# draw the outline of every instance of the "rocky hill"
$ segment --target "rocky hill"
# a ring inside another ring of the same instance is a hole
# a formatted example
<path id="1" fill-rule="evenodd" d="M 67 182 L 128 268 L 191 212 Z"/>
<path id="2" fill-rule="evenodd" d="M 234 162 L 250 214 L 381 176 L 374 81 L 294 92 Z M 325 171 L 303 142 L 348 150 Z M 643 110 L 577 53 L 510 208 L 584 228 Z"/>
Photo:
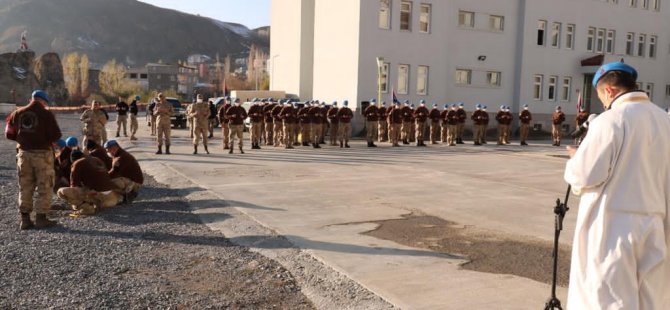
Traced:
<path id="1" fill-rule="evenodd" d="M 160 60 L 167 62 L 174 62 L 185 59 L 189 55 L 195 53 L 210 55 L 244 54 L 252 43 L 265 48 L 269 48 L 269 38 L 242 25 L 229 23 L 161 8 L 133 0 L 59 0 L 55 1 L 33 0 L 0 0 L 0 53 L 13 52 L 17 50 L 21 34 L 26 30 L 29 47 L 37 53 L 55 52 L 61 55 L 70 52 L 86 53 L 93 63 L 101 64 L 113 58 L 128 65 L 139 65 Z"/>

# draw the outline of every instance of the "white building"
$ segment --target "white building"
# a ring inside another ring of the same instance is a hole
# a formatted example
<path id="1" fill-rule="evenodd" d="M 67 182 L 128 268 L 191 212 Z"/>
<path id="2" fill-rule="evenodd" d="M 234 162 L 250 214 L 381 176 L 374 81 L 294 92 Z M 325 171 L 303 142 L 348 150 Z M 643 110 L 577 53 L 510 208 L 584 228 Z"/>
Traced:
<path id="1" fill-rule="evenodd" d="M 407 99 L 415 103 L 422 99 L 440 104 L 464 102 L 470 112 L 478 102 L 489 106 L 489 112 L 495 112 L 500 105 L 510 105 L 516 113 L 523 104 L 529 104 L 536 124 L 549 128 L 548 116 L 559 104 L 570 118 L 576 113 L 579 94 L 583 94 L 584 100 L 591 113 L 603 110 L 591 86 L 592 75 L 601 63 L 622 60 L 638 68 L 640 85 L 662 107 L 670 106 L 670 3 L 657 0 L 393 0 L 273 0 L 272 5 L 272 29 L 270 61 L 271 89 L 282 90 L 306 100 L 313 98 L 327 101 L 348 99 L 354 107 L 361 107 L 371 98 L 377 98 L 377 57 L 384 57 L 383 99 L 389 102 L 393 88 L 401 101 Z M 362 117 L 357 113 L 355 128 L 361 129 Z"/>

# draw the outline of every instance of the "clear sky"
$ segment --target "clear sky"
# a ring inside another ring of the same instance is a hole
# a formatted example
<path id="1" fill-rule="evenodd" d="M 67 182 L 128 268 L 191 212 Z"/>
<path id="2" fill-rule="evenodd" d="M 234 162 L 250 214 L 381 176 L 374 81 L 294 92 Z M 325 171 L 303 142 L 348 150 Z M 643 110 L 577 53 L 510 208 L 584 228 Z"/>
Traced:
<path id="1" fill-rule="evenodd" d="M 172 9 L 192 14 L 197 14 L 227 22 L 232 22 L 242 24 L 252 29 L 270 25 L 270 0 L 138 0 L 155 6 Z"/>

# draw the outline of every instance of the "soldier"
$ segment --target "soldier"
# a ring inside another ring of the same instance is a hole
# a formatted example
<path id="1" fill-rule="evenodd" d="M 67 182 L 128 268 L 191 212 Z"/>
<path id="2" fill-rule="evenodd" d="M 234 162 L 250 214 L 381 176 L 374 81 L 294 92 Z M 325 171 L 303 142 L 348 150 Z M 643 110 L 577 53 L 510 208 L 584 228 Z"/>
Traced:
<path id="1" fill-rule="evenodd" d="M 446 143 L 448 139 L 448 121 L 447 114 L 449 113 L 450 109 L 450 108 L 449 104 L 444 104 L 443 108 L 444 108 L 442 112 L 440 113 L 441 127 L 441 141 L 442 143 Z"/>
<path id="2" fill-rule="evenodd" d="M 267 99 L 259 101 L 260 112 L 259 110 L 260 117 L 259 136 L 258 140 L 259 140 L 257 148 L 260 149 L 260 144 L 262 144 L 267 143 L 267 139 L 265 130 L 264 113 L 264 107 L 269 103 L 267 102 L 271 99 Z"/>
<path id="3" fill-rule="evenodd" d="M 365 109 L 364 114 L 366 118 L 367 134 L 367 147 L 378 147 L 373 143 L 377 139 L 376 135 L 378 130 L 378 124 L 380 116 L 378 107 L 376 105 L 376 100 L 372 99 L 369 106 Z"/>
<path id="4" fill-rule="evenodd" d="M 262 134 L 263 114 L 263 107 L 259 101 L 254 101 L 249 108 L 248 115 L 250 119 L 250 141 L 252 145 L 252 149 L 261 149 L 260 146 Z"/>
<path id="5" fill-rule="evenodd" d="M 321 148 L 319 144 L 320 143 L 323 124 L 323 120 L 327 117 L 324 116 L 322 107 L 317 101 L 308 111 L 308 117 L 311 121 L 311 136 L 312 146 L 315 148 Z"/>
<path id="6" fill-rule="evenodd" d="M 499 128 L 498 136 L 498 140 L 497 144 L 500 145 L 508 144 L 509 125 L 511 122 L 511 115 L 507 111 L 507 106 L 502 105 L 499 111 L 496 116 L 496 120 L 498 121 L 498 130 Z"/>
<path id="7" fill-rule="evenodd" d="M 7 120 L 5 136 L 9 139 L 17 142 L 17 164 L 19 187 L 19 197 L 18 201 L 20 214 L 20 229 L 25 230 L 33 227 L 42 228 L 53 226 L 57 223 L 47 219 L 53 191 L 55 177 L 54 162 L 55 157 L 52 144 L 61 138 L 61 132 L 54 116 L 47 108 L 50 99 L 45 91 L 37 90 L 32 93 L 30 102 L 27 106 L 19 108 L 10 114 Z M 30 215 L 34 208 L 36 214 L 34 224 L 31 220 Z"/>
<path id="8" fill-rule="evenodd" d="M 70 156 L 72 149 L 67 146 L 66 140 L 59 139 L 56 143 L 57 147 L 57 150 L 55 154 L 55 160 L 54 164 L 55 172 L 55 177 L 54 192 L 61 188 L 69 185 L 70 169 L 71 164 L 70 161 Z"/>
<path id="9" fill-rule="evenodd" d="M 234 144 L 236 136 L 239 141 L 239 149 L 241 154 L 244 154 L 243 146 L 244 121 L 248 116 L 246 111 L 241 105 L 240 98 L 235 98 L 234 105 L 228 109 L 226 113 L 226 118 L 230 119 L 229 127 L 230 125 L 230 136 L 229 140 L 230 145 L 229 154 L 233 154 Z"/>
<path id="10" fill-rule="evenodd" d="M 309 116 L 309 111 L 313 104 L 309 101 L 305 101 L 302 107 L 299 108 L 297 112 L 299 131 L 300 133 L 302 146 L 309 146 L 310 140 L 311 128 L 312 122 Z"/>
<path id="11" fill-rule="evenodd" d="M 520 124 L 520 145 L 523 146 L 527 146 L 526 140 L 527 140 L 529 134 L 530 128 L 530 124 L 532 120 L 532 116 L 529 110 L 528 104 L 523 105 L 523 111 L 519 114 Z"/>
<path id="12" fill-rule="evenodd" d="M 101 143 L 104 143 L 106 140 L 107 142 L 107 133 L 106 128 L 107 127 L 103 126 L 101 132 L 101 136 L 102 140 Z M 100 110 L 104 116 L 105 120 L 105 126 L 109 121 L 109 116 L 105 108 L 101 108 L 103 107 L 101 106 Z"/>
<path id="13" fill-rule="evenodd" d="M 117 112 L 117 122 L 116 120 L 117 126 L 116 137 L 119 138 L 120 134 L 121 127 L 123 127 L 124 136 L 127 137 L 127 122 L 128 116 L 127 116 L 129 108 L 128 104 L 124 100 L 123 98 L 119 96 L 118 101 L 115 107 L 115 111 Z"/>
<path id="14" fill-rule="evenodd" d="M 189 129 L 189 136 L 192 140 L 193 139 L 195 130 L 194 124 L 193 109 L 195 102 L 193 102 L 186 107 L 186 116 L 187 122 Z M 195 96 L 202 96 L 199 94 Z M 197 98 L 196 101 L 198 100 Z"/>
<path id="15" fill-rule="evenodd" d="M 297 119 L 296 110 L 293 105 L 292 105 L 287 101 L 280 111 L 279 116 L 281 118 L 283 125 L 283 143 L 286 149 L 293 149 L 295 138 L 295 129 Z"/>
<path id="16" fill-rule="evenodd" d="M 552 114 L 552 132 L 553 146 L 560 146 L 561 140 L 561 126 L 562 124 L 565 120 L 565 115 L 562 111 L 561 107 L 560 106 L 556 106 L 556 110 Z"/>
<path id="17" fill-rule="evenodd" d="M 97 100 L 93 100 L 91 105 L 91 109 L 85 110 L 81 116 L 80 115 L 80 119 L 84 124 L 83 129 L 84 137 L 85 135 L 83 143 L 86 144 L 86 140 L 92 140 L 99 144 L 102 144 L 103 140 L 102 134 L 105 130 L 105 124 L 107 123 L 107 119 L 101 109 L 101 105 Z"/>
<path id="18" fill-rule="evenodd" d="M 425 105 L 425 100 L 420 100 L 420 106 L 415 110 L 414 114 L 416 125 L 415 131 L 417 144 L 418 147 L 423 147 L 428 146 L 424 143 L 425 125 L 428 118 L 430 112 Z"/>
<path id="19" fill-rule="evenodd" d="M 139 112 L 137 104 L 141 97 L 136 95 L 134 99 L 129 106 L 130 118 L 130 127 L 131 135 L 130 140 L 137 140 L 136 135 L 139 126 L 137 118 L 138 112 Z"/>
<path id="20" fill-rule="evenodd" d="M 322 101 L 321 104 L 321 114 L 322 116 L 321 131 L 319 144 L 325 144 L 325 137 L 328 127 L 328 121 L 327 116 L 329 109 L 326 105 L 326 101 Z"/>
<path id="21" fill-rule="evenodd" d="M 127 203 L 131 203 L 136 198 L 144 180 L 143 173 L 137 160 L 130 154 L 121 148 L 115 140 L 109 140 L 104 146 L 107 152 L 112 156 L 113 160 L 112 168 L 108 172 L 112 182 L 121 190 L 124 195 L 124 199 Z M 205 134 L 205 126 L 197 126 L 201 127 L 200 133 Z"/>
<path id="22" fill-rule="evenodd" d="M 224 104 L 219 107 L 217 115 L 220 124 L 222 129 L 222 134 L 223 148 L 224 150 L 229 149 L 230 123 L 229 125 L 230 120 L 227 118 L 226 114 L 227 110 L 231 107 L 230 97 L 226 97 L 224 100 Z"/>
<path id="23" fill-rule="evenodd" d="M 104 148 L 92 140 L 87 140 L 86 147 L 85 151 L 89 156 L 97 158 L 101 160 L 105 165 L 106 169 L 111 169 L 112 165 L 112 159 L 107 153 Z"/>
<path id="24" fill-rule="evenodd" d="M 441 115 L 441 111 L 439 109 L 437 104 L 433 102 L 432 108 L 429 113 L 429 116 L 428 116 L 431 121 L 430 128 L 430 138 L 431 144 L 438 144 L 437 140 L 439 139 L 439 134 L 441 118 L 440 115 Z"/>
<path id="25" fill-rule="evenodd" d="M 580 106 L 579 111 L 576 117 L 576 128 L 579 129 L 588 119 L 589 115 L 587 111 L 585 111 L 585 109 Z M 586 132 L 584 132 L 581 136 L 577 137 L 576 142 L 575 140 L 576 144 L 577 145 L 581 144 L 581 140 L 586 136 Z"/>
<path id="26" fill-rule="evenodd" d="M 154 115 L 154 112 L 157 101 L 159 101 L 155 97 L 148 106 L 146 112 L 146 116 L 148 120 L 148 124 L 150 128 L 151 134 L 149 135 L 154 136 L 156 135 L 156 115 Z"/>
<path id="27" fill-rule="evenodd" d="M 208 138 L 213 138 L 214 129 L 217 121 L 217 109 L 212 100 L 208 100 L 208 106 L 210 110 L 210 113 L 208 119 L 208 124 L 209 134 Z"/>
<path id="28" fill-rule="evenodd" d="M 171 117 L 173 113 L 173 108 L 172 104 L 168 102 L 163 94 L 159 92 L 158 97 L 159 102 L 157 102 L 154 110 L 154 114 L 156 118 L 157 143 L 158 147 L 156 154 L 163 154 L 162 147 L 165 143 L 165 154 L 170 154 L 171 130 Z"/>
<path id="29" fill-rule="evenodd" d="M 482 145 L 484 130 L 483 120 L 485 112 L 482 111 L 482 105 L 478 103 L 475 107 L 477 107 L 471 116 L 471 118 L 474 124 L 474 145 L 478 146 Z"/>
<path id="30" fill-rule="evenodd" d="M 89 215 L 95 214 L 99 209 L 116 206 L 123 201 L 122 189 L 119 188 L 112 182 L 104 163 L 97 158 L 90 156 L 85 156 L 79 149 L 72 152 L 71 159 L 73 163 L 71 171 L 71 179 L 69 187 L 65 187 L 58 190 L 57 195 L 71 205 L 72 209 L 79 212 L 80 214 Z"/>
<path id="31" fill-rule="evenodd" d="M 482 115 L 483 131 L 483 135 L 482 142 L 480 142 L 484 145 L 487 144 L 487 134 L 488 126 L 490 121 L 490 117 L 487 111 L 487 106 L 485 105 L 483 106 L 482 107 Z"/>
<path id="32" fill-rule="evenodd" d="M 349 148 L 348 142 L 351 134 L 351 121 L 354 116 L 352 110 L 348 106 L 348 100 L 343 100 L 343 107 L 338 111 L 337 116 L 339 122 L 339 126 L 338 133 L 340 140 L 340 148 L 344 147 Z"/>
<path id="33" fill-rule="evenodd" d="M 282 144 L 284 139 L 283 134 L 283 121 L 280 115 L 282 110 L 284 106 L 281 101 L 271 110 L 271 115 L 273 119 L 273 143 L 274 147 L 278 147 Z M 285 104 L 289 103 L 289 99 L 285 99 Z"/>
<path id="34" fill-rule="evenodd" d="M 399 143 L 401 136 L 401 131 L 403 120 L 403 111 L 400 106 L 400 102 L 395 101 L 393 107 L 388 111 L 389 135 L 390 141 L 393 147 L 400 147 Z"/>
<path id="35" fill-rule="evenodd" d="M 455 146 L 457 141 L 457 133 L 459 121 L 459 117 L 457 108 L 457 104 L 452 104 L 451 109 L 447 112 L 446 116 L 447 128 L 447 142 L 449 146 Z"/>
<path id="36" fill-rule="evenodd" d="M 404 146 L 409 144 L 409 137 L 411 133 L 412 122 L 412 117 L 413 113 L 411 107 L 410 109 L 410 105 L 409 100 L 405 100 L 402 109 L 403 113 L 402 111 L 403 118 L 401 132 L 401 138 Z"/>
<path id="37" fill-rule="evenodd" d="M 379 120 L 378 129 L 378 141 L 381 142 L 385 142 L 389 140 L 388 136 L 388 132 L 389 124 L 387 118 L 388 120 L 388 111 L 386 105 L 386 101 L 382 101 L 381 105 L 378 109 Z"/>
<path id="38" fill-rule="evenodd" d="M 269 101 L 263 108 L 265 134 L 264 138 L 267 146 L 272 146 L 274 141 L 273 129 L 274 125 L 273 126 L 272 110 L 275 105 L 272 101 Z"/>
<path id="39" fill-rule="evenodd" d="M 337 101 L 333 101 L 330 109 L 328 110 L 327 117 L 330 124 L 330 145 L 332 146 L 336 146 L 337 144 L 337 138 L 339 130 L 339 119 L 337 118 L 337 114 L 339 110 L 337 106 Z"/>
<path id="40" fill-rule="evenodd" d="M 204 150 L 208 154 L 210 154 L 208 150 L 208 137 L 207 133 L 208 129 L 211 110 L 209 104 L 204 103 L 202 94 L 198 94 L 197 97 L 196 102 L 190 105 L 190 111 L 187 116 L 192 119 L 193 133 L 193 147 L 194 149 L 193 154 L 198 154 L 198 144 L 202 138 Z"/>
<path id="41" fill-rule="evenodd" d="M 415 111 L 415 106 L 414 104 L 410 104 L 410 112 L 411 110 L 410 119 L 410 127 L 409 138 L 409 142 L 412 143 L 416 142 L 416 130 L 415 126 L 416 122 Z"/>
<path id="42" fill-rule="evenodd" d="M 465 125 L 465 123 L 467 119 L 467 114 L 465 110 L 464 109 L 464 105 L 462 102 L 458 104 L 458 108 L 457 112 L 458 116 L 457 135 L 456 143 L 459 144 L 464 144 L 463 137 Z"/>

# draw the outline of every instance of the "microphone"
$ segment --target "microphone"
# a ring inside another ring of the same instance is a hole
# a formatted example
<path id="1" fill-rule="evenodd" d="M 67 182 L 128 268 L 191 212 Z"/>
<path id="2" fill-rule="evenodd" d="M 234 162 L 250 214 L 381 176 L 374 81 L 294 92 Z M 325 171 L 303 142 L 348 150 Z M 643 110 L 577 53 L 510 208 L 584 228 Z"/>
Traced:
<path id="1" fill-rule="evenodd" d="M 582 136 L 588 129 L 590 122 L 594 120 L 598 115 L 596 114 L 590 114 L 587 120 L 573 132 L 569 135 L 574 139 L 575 139 Z"/>

